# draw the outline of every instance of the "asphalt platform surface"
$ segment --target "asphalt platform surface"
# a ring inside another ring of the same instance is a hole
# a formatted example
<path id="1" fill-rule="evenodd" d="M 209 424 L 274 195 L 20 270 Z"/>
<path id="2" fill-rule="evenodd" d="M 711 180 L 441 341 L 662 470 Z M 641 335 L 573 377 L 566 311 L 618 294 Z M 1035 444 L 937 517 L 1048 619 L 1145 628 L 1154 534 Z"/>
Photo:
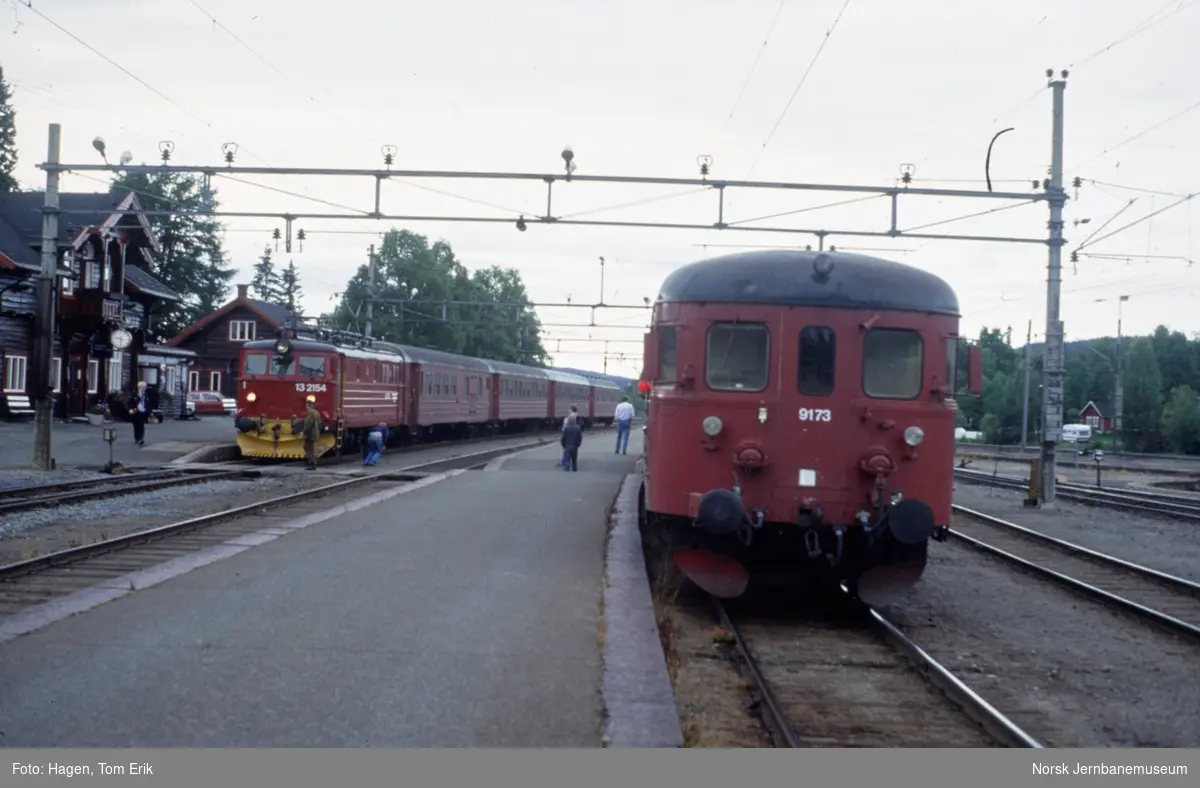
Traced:
<path id="1" fill-rule="evenodd" d="M 204 415 L 194 420 L 167 419 L 161 424 L 152 421 L 146 425 L 145 446 L 140 448 L 134 443 L 132 423 L 123 421 L 106 422 L 103 426 L 94 426 L 85 421 L 65 423 L 56 420 L 52 425 L 51 454 L 59 468 L 80 467 L 100 468 L 109 461 L 109 446 L 103 439 L 103 427 L 115 428 L 117 438 L 112 447 L 114 459 L 128 467 L 160 466 L 206 446 L 236 443 L 236 431 L 231 416 Z M 0 422 L 0 474 L 5 469 L 32 469 L 35 424 L 31 421 Z"/>
<path id="2" fill-rule="evenodd" d="M 586 434 L 577 473 L 557 470 L 558 446 L 544 446 L 295 532 L 0 644 L 0 739 L 6 747 L 599 747 L 603 733 L 601 607 L 608 510 L 641 451 L 640 431 L 634 429 L 628 456 L 613 455 L 614 430 Z"/>

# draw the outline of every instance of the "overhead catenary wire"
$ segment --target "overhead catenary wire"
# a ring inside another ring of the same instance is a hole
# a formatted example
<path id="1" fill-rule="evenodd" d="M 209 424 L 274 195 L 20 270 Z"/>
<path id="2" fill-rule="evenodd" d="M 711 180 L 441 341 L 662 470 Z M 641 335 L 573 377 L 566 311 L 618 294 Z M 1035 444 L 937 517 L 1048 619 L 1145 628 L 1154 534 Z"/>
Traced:
<path id="1" fill-rule="evenodd" d="M 777 24 L 787 0 L 780 0 L 765 37 L 734 101 L 732 106 L 727 115 L 721 130 L 726 127 L 733 117 L 767 48 L 771 37 Z"/>
<path id="2" fill-rule="evenodd" d="M 113 59 L 97 49 L 85 40 L 76 35 L 32 5 L 32 0 L 24 0 L 23 5 L 42 19 L 146 88 L 194 120 L 200 123 L 213 132 L 220 131 L 211 123 L 180 104 Z M 239 145 L 239 150 L 269 167 L 269 163 L 249 150 Z M 226 136 L 226 141 L 230 138 Z"/>
<path id="3" fill-rule="evenodd" d="M 1067 68 L 1075 69 L 1106 54 L 1121 44 L 1154 27 L 1190 5 L 1195 0 L 1171 0 L 1137 25 L 1123 32 L 1114 39 L 1080 60 L 1071 63 Z M 1049 87 L 1043 87 L 1022 99 L 1006 109 L 996 114 L 988 124 L 981 124 L 974 130 L 949 147 L 953 151 L 959 151 L 966 141 L 994 126 L 1002 119 L 1033 101 L 1047 91 Z M 921 159 L 922 163 L 926 163 L 934 156 L 939 155 L 936 151 Z M 1177 6 L 1174 10 L 1157 19 L 1171 6 Z"/>
<path id="4" fill-rule="evenodd" d="M 821 43 L 775 123 L 760 148 L 758 155 L 743 180 L 748 180 L 753 173 L 783 120 L 786 116 L 792 104 L 802 88 L 829 42 L 851 0 L 844 0 L 842 5 L 829 29 L 825 33 Z"/>
<path id="5" fill-rule="evenodd" d="M 211 20 L 214 24 L 261 61 L 281 78 L 297 89 L 314 104 L 319 103 L 317 98 L 303 86 L 289 76 L 219 20 L 196 0 L 188 0 L 195 8 Z M 507 213 L 518 214 L 522 212 L 475 198 L 469 197 L 400 179 L 388 179 L 395 183 L 488 207 Z M 352 132 L 360 133 L 363 125 L 354 123 L 337 111 L 329 114 Z"/>
<path id="6" fill-rule="evenodd" d="M 1196 101 L 1184 109 L 1104 150 L 1100 153 L 1070 168 L 1065 174 L 1076 172 L 1082 168 L 1149 134 L 1178 119 L 1200 108 L 1200 101 Z"/>

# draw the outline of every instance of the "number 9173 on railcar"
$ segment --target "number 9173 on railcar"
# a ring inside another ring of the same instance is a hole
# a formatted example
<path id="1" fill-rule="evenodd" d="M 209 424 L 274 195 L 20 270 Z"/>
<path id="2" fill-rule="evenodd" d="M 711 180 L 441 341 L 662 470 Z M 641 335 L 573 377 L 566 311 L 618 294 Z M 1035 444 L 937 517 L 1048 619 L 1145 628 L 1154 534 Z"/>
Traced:
<path id="1" fill-rule="evenodd" d="M 885 605 L 912 587 L 925 571 L 929 539 L 944 539 L 951 513 L 956 397 L 981 393 L 980 353 L 958 336 L 959 306 L 954 290 L 940 278 L 910 266 L 856 254 L 780 250 L 710 258 L 678 269 L 663 282 L 646 339 L 643 389 L 647 391 L 646 468 L 640 503 L 644 527 L 667 539 L 675 565 L 694 583 L 720 598 L 738 597 L 757 579 L 768 585 L 806 581 L 844 585 L 867 604 Z"/>

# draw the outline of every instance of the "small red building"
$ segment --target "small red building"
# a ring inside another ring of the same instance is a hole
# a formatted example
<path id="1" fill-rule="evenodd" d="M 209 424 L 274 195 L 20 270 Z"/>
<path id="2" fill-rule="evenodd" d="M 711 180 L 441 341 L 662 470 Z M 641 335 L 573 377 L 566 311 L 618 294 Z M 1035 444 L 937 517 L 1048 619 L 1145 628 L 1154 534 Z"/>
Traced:
<path id="1" fill-rule="evenodd" d="M 1103 433 L 1111 431 L 1113 427 L 1112 409 L 1107 402 L 1099 403 L 1090 400 L 1080 412 L 1079 423 L 1088 425 L 1095 431 Z"/>
<path id="2" fill-rule="evenodd" d="M 237 297 L 217 310 L 207 315 L 168 341 L 166 346 L 191 351 L 196 354 L 196 362 L 189 372 L 187 391 L 216 391 L 227 397 L 236 397 L 239 355 L 243 344 L 250 341 L 276 338 L 284 325 L 299 318 L 285 307 L 270 302 L 249 298 L 249 285 L 241 284 L 237 286 Z"/>

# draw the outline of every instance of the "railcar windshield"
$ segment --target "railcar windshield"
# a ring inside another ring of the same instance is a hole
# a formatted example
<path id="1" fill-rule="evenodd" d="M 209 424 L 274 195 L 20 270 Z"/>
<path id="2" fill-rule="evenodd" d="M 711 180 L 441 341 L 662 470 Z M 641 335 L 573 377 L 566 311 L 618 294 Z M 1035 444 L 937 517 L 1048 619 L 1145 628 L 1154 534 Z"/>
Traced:
<path id="1" fill-rule="evenodd" d="M 863 390 L 869 397 L 897 399 L 913 399 L 919 395 L 922 387 L 923 343 L 920 334 L 914 331 L 902 329 L 874 328 L 864 336 L 863 353 Z"/>
<path id="2" fill-rule="evenodd" d="M 326 357 L 310 355 L 286 356 L 274 354 L 269 357 L 265 354 L 250 354 L 245 357 L 244 368 L 244 375 L 263 375 L 313 377 L 324 377 L 326 370 Z"/>
<path id="3" fill-rule="evenodd" d="M 766 388 L 769 376 L 769 333 L 765 325 L 753 323 L 714 323 L 709 329 L 707 335 L 706 370 L 706 383 L 711 390 L 757 392 Z"/>

